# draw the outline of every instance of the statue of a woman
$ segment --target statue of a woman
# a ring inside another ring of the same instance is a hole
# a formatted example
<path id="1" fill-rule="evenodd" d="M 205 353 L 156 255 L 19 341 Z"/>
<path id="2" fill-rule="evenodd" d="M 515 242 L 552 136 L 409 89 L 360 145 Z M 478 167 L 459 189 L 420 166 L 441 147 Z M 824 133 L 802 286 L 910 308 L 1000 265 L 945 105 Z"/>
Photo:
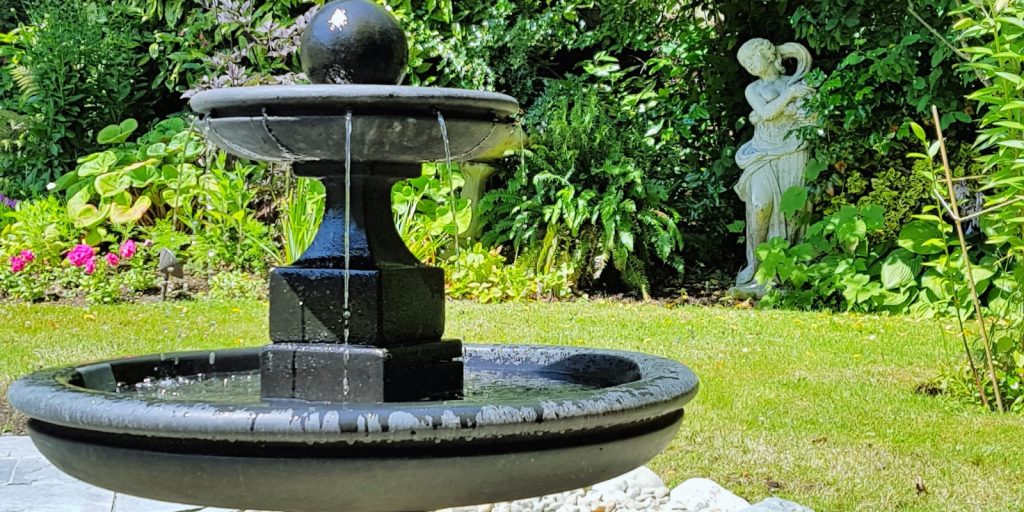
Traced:
<path id="1" fill-rule="evenodd" d="M 752 109 L 749 119 L 755 128 L 753 139 L 742 145 L 735 156 L 736 161 L 743 172 L 734 190 L 746 204 L 746 249 L 747 265 L 738 275 L 733 294 L 759 296 L 763 294 L 763 288 L 754 280 L 759 263 L 754 252 L 761 243 L 777 237 L 793 242 L 799 237 L 800 227 L 795 219 L 788 217 L 780 208 L 782 194 L 791 187 L 803 185 L 805 168 L 808 158 L 808 152 L 805 141 L 801 140 L 793 130 L 809 124 L 808 115 L 802 105 L 803 99 L 815 91 L 801 81 L 813 61 L 808 50 L 798 43 L 788 43 L 778 46 L 765 39 L 756 38 L 744 43 L 738 51 L 738 60 L 747 71 L 759 79 L 746 88 L 745 95 Z M 782 62 L 786 57 L 797 60 L 796 72 L 791 76 L 786 75 Z"/>

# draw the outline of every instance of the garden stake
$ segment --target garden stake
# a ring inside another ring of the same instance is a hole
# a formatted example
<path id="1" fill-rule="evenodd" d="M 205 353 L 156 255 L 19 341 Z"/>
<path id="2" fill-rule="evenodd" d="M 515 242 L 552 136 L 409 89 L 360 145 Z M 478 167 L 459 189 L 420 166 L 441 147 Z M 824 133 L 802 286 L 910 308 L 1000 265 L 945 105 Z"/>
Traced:
<path id="1" fill-rule="evenodd" d="M 966 337 L 963 317 L 960 307 L 955 308 L 957 322 L 966 357 L 968 362 L 978 395 L 986 409 L 991 410 L 992 408 L 989 400 L 984 390 L 974 358 L 972 354 Z M 951 281 L 953 296 L 959 298 L 959 288 L 955 281 Z M 947 260 L 951 255 L 947 245 L 944 249 Z"/>
<path id="2" fill-rule="evenodd" d="M 953 186 L 953 180 L 941 127 L 941 123 L 937 107 L 933 105 L 932 112 L 937 138 L 939 144 L 946 184 L 950 201 L 949 206 L 952 210 L 952 215 L 957 232 L 961 249 L 978 325 L 982 336 L 989 376 L 992 382 L 998 412 L 1004 412 L 1004 408 L 998 381 L 994 367 L 990 338 L 986 326 L 968 253 L 967 245 L 957 202 Z"/>

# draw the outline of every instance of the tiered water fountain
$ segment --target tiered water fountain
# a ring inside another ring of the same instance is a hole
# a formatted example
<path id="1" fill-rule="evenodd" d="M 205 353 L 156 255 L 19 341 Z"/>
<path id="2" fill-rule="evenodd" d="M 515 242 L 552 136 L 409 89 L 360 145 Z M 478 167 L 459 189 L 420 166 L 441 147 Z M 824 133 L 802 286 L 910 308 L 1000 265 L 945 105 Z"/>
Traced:
<path id="1" fill-rule="evenodd" d="M 162 500 L 225 507 L 294 511 L 415 511 L 536 496 L 589 485 L 642 465 L 665 447 L 680 426 L 684 405 L 697 391 L 697 379 L 685 366 L 670 360 L 629 352 L 536 346 L 468 345 L 442 338 L 444 327 L 443 272 L 416 262 L 396 233 L 390 207 L 390 188 L 397 179 L 419 176 L 421 162 L 442 160 L 448 151 L 455 159 L 470 160 L 506 143 L 515 135 L 516 100 L 500 94 L 464 90 L 357 84 L 396 84 L 407 60 L 406 39 L 390 14 L 366 0 L 347 0 L 327 4 L 306 29 L 301 54 L 305 71 L 319 85 L 247 87 L 209 91 L 196 95 L 191 103 L 211 141 L 241 158 L 292 163 L 295 174 L 323 179 L 328 201 L 321 228 L 309 250 L 294 264 L 270 272 L 270 344 L 262 348 L 152 355 L 53 369 L 29 375 L 10 386 L 9 401 L 30 418 L 29 430 L 39 450 L 60 469 L 86 482 L 125 493 Z"/>

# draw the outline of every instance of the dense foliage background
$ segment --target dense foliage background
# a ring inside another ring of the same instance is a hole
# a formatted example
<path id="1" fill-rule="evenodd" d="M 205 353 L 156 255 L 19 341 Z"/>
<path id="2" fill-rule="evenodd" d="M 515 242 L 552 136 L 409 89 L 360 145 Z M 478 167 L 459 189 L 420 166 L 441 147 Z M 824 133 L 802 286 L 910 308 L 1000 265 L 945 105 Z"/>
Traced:
<path id="1" fill-rule="evenodd" d="M 1024 407 L 1024 315 L 1019 152 L 1024 149 L 1021 6 L 1006 0 L 689 0 L 460 0 L 378 0 L 395 14 L 410 37 L 410 69 L 405 84 L 495 90 L 515 96 L 522 106 L 523 146 L 498 164 L 481 199 L 469 184 L 481 179 L 477 168 L 426 164 L 422 177 L 399 184 L 392 193 L 397 227 L 418 259 L 447 268 L 450 295 L 486 301 L 565 298 L 591 292 L 629 292 L 645 298 L 727 287 L 742 260 L 743 208 L 731 188 L 740 173 L 732 154 L 752 133 L 743 88 L 753 80 L 735 61 L 738 46 L 752 37 L 804 43 L 815 57 L 815 70 L 805 79 L 819 91 L 809 102 L 817 123 L 802 134 L 814 144 L 807 186 L 788 197 L 812 205 L 807 238 L 791 246 L 777 239 L 761 246 L 759 279 L 771 290 L 761 305 L 956 316 L 964 324 L 981 311 L 998 319 L 964 338 L 968 367 L 951 373 L 945 386 L 1010 407 Z M 305 83 L 296 55 L 301 31 L 322 2 L 302 0 L 129 0 L 101 1 L 0 0 L 0 257 L 0 296 L 28 300 L 80 298 L 106 303 L 153 292 L 159 286 L 153 271 L 159 250 L 169 249 L 182 258 L 194 291 L 226 297 L 260 294 L 264 287 L 250 276 L 293 260 L 309 243 L 324 203 L 322 185 L 290 176 L 289 170 L 234 159 L 210 146 L 192 129 L 186 100 L 198 90 L 245 85 Z M 947 184 L 934 129 L 942 128 L 954 181 Z M 963 210 L 965 237 L 957 235 L 951 201 Z M 936 128 L 929 112 L 934 104 L 941 116 Z"/>

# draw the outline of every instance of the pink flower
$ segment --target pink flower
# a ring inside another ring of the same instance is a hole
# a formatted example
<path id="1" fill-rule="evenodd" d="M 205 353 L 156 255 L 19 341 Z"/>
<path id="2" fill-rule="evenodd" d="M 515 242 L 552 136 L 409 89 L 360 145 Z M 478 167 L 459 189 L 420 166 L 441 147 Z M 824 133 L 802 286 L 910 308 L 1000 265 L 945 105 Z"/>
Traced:
<path id="1" fill-rule="evenodd" d="M 87 275 L 90 275 L 94 273 L 96 269 L 96 263 L 95 258 L 91 258 L 85 262 L 84 266 L 84 270 Z"/>
<path id="2" fill-rule="evenodd" d="M 119 254 L 121 258 L 128 259 L 132 258 L 135 254 L 137 249 L 135 241 L 131 239 L 129 239 L 122 243 L 119 249 Z"/>
<path id="3" fill-rule="evenodd" d="M 35 255 L 33 251 L 29 249 L 21 251 L 20 256 L 26 263 L 34 261 Z"/>
<path id="4" fill-rule="evenodd" d="M 10 259 L 11 271 L 15 273 L 21 272 L 25 267 L 28 262 L 24 258 L 20 256 L 15 256 Z"/>
<path id="5" fill-rule="evenodd" d="M 120 259 L 118 255 L 114 253 L 109 253 L 105 255 L 105 260 L 110 267 L 115 267 L 120 263 Z"/>
<path id="6" fill-rule="evenodd" d="M 67 254 L 66 259 L 73 265 L 77 267 L 82 267 L 94 259 L 94 252 L 92 247 L 86 244 L 78 244 Z"/>

